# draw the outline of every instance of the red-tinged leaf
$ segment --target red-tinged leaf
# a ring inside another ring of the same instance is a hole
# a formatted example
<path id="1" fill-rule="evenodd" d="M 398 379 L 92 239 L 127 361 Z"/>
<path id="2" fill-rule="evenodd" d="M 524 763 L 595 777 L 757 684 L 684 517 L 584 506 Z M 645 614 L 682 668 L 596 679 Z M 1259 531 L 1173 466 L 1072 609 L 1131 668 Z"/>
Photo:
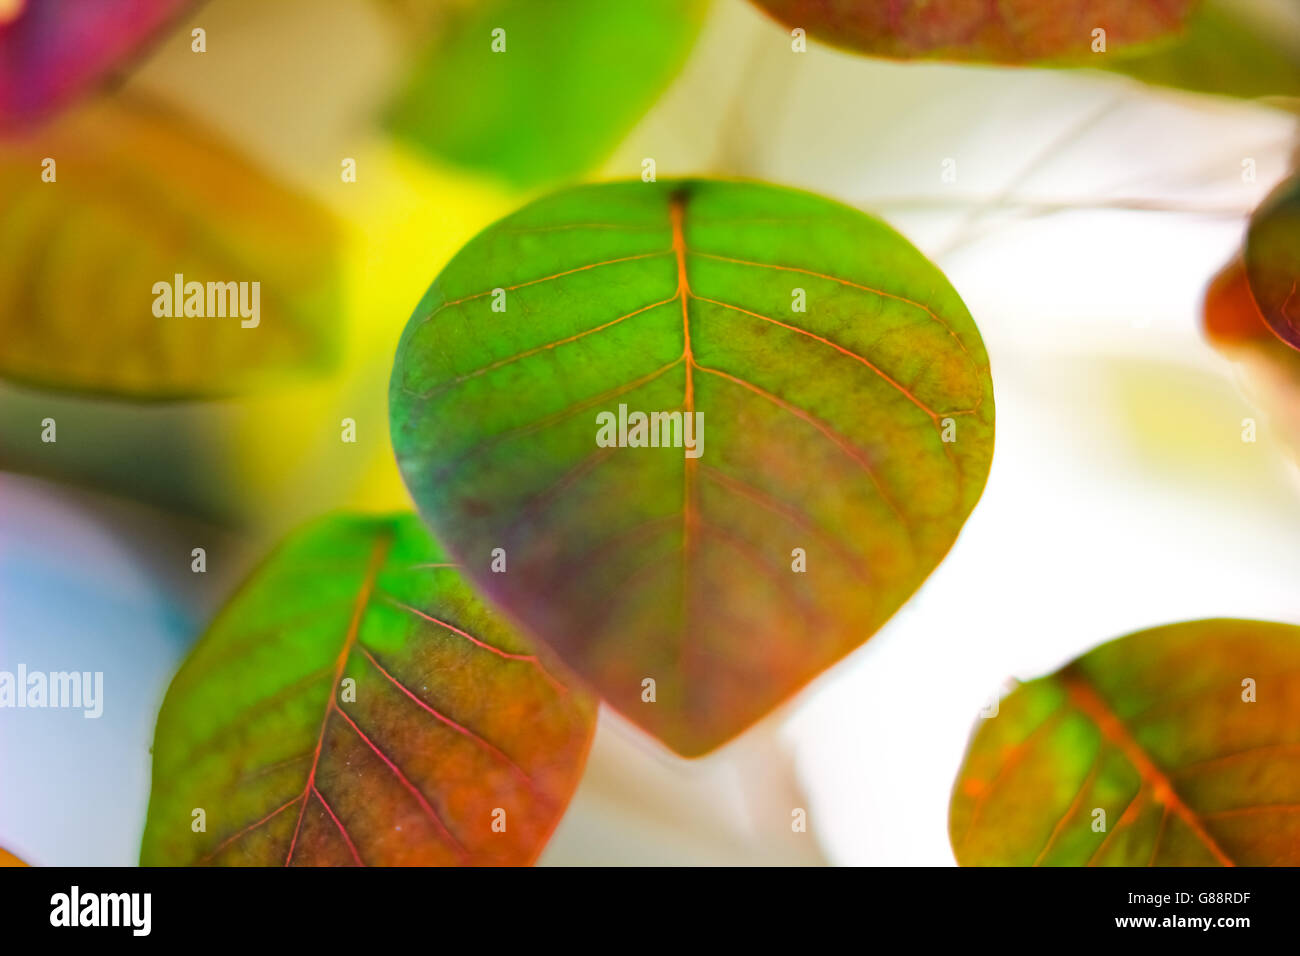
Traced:
<path id="1" fill-rule="evenodd" d="M 1236 256 L 1212 281 L 1207 291 L 1203 308 L 1204 327 L 1207 337 L 1220 348 L 1228 352 L 1257 343 L 1272 342 L 1281 345 L 1280 341 L 1272 332 L 1259 310 L 1251 293 L 1244 262 Z"/>
<path id="2" fill-rule="evenodd" d="M 953 791 L 949 832 L 958 861 L 964 865 L 1046 865 L 1203 866 L 1300 864 L 1300 627 L 1244 620 L 1203 620 L 1142 631 L 1104 644 L 1053 674 L 1021 685 L 1001 702 L 995 715 L 979 721 Z"/>
<path id="3" fill-rule="evenodd" d="M 36 121 L 93 87 L 136 55 L 182 14 L 194 0 L 11 0 L 0 6 L 0 130 Z"/>
<path id="4" fill-rule="evenodd" d="M 1291 446 L 1292 454 L 1300 454 L 1300 351 L 1283 340 L 1264 318 L 1252 294 L 1245 263 L 1239 255 L 1224 268 L 1208 287 L 1204 304 L 1203 320 L 1206 336 L 1219 352 L 1237 364 L 1245 372 L 1245 384 L 1250 397 L 1266 412 L 1276 434 Z M 1257 431 L 1257 424 L 1243 421 L 1243 427 Z"/>
<path id="5" fill-rule="evenodd" d="M 578 782 L 594 725 L 594 704 L 562 685 L 524 643 L 481 605 L 414 516 L 325 518 L 294 535 L 257 570 L 200 641 L 174 679 L 159 716 L 154 748 L 153 786 L 141 857 L 145 865 L 296 865 L 525 864 L 540 852 Z"/>
<path id="6" fill-rule="evenodd" d="M 620 711 L 683 755 L 700 755 L 741 732 L 877 631 L 943 559 L 983 489 L 993 453 L 993 384 L 980 334 L 957 293 L 930 262 L 886 224 L 822 197 L 759 183 L 688 180 L 587 185 L 544 197 L 484 231 L 447 265 L 417 308 L 399 346 L 389 394 L 394 448 L 405 480 L 425 516 L 483 593 L 546 643 Z M 652 414 L 662 423 L 652 444 L 643 425 Z M 625 425 L 642 415 L 641 445 Z M 497 548 L 507 564 L 493 569 Z"/>
<path id="7" fill-rule="evenodd" d="M 1300 176 L 1295 176 L 1279 186 L 1251 217 L 1244 253 L 1245 265 L 1251 294 L 1265 322 L 1283 342 L 1295 349 L 1300 349 Z"/>
<path id="8" fill-rule="evenodd" d="M 1083 61 L 1093 56 L 1094 30 L 1105 29 L 1107 54 L 1156 41 L 1180 29 L 1200 0 L 971 0 L 754 0 L 787 27 L 804 29 L 809 39 L 876 56 L 899 59 L 926 58 L 1022 63 L 1059 59 Z"/>

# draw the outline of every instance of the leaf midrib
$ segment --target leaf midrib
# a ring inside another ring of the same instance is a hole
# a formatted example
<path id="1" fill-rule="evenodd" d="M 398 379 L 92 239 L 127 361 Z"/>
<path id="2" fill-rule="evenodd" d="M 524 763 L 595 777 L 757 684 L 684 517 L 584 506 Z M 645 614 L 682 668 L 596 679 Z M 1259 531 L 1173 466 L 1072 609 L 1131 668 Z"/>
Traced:
<path id="1" fill-rule="evenodd" d="M 336 660 L 333 678 L 306 783 L 298 798 L 301 802 L 298 818 L 284 862 L 287 867 L 292 860 L 310 796 L 315 790 L 315 779 L 330 718 L 337 708 L 335 696 L 353 647 L 379 571 L 393 542 L 392 534 L 385 532 L 378 537 L 373 545 L 362 583 L 359 589 L 343 645 Z M 341 823 L 327 805 L 327 810 L 338 826 L 356 857 L 356 850 Z"/>
<path id="2" fill-rule="evenodd" d="M 1069 668 L 1061 675 L 1060 680 L 1072 705 L 1089 719 L 1109 742 L 1118 748 L 1139 775 L 1141 785 L 1130 806 L 1145 792 L 1149 792 L 1154 798 L 1189 827 L 1220 865 L 1231 867 L 1236 865 L 1206 829 L 1200 817 L 1181 797 L 1169 777 L 1131 733 L 1120 718 L 1087 678 L 1076 668 Z M 1119 829 L 1118 821 L 1112 833 Z"/>

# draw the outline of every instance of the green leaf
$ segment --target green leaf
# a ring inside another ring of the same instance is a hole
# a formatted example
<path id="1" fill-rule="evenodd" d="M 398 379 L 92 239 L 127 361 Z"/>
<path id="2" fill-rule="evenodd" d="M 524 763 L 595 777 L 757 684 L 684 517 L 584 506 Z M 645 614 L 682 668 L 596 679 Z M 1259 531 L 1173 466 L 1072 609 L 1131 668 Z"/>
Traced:
<path id="1" fill-rule="evenodd" d="M 756 4 L 789 27 L 805 29 L 808 39 L 876 56 L 900 59 L 924 58 L 1012 63 L 1028 63 L 1060 59 L 1083 61 L 1093 56 L 1094 29 L 1106 29 L 1107 54 L 1161 39 L 1178 30 L 1199 0 L 998 0 L 992 3 L 976 3 L 966 0 L 757 0 Z"/>
<path id="2" fill-rule="evenodd" d="M 703 2 L 692 0 L 486 0 L 470 8 L 449 12 L 449 23 L 421 58 L 390 113 L 395 134 L 428 154 L 462 165 L 487 171 L 523 187 L 575 176 L 604 158 L 646 110 L 683 63 L 702 22 Z M 503 30 L 504 52 L 493 52 L 495 30 Z"/>
<path id="3" fill-rule="evenodd" d="M 274 183 L 220 140 L 155 106 L 120 97 L 63 114 L 54 125 L 0 145 L 0 255 L 6 263 L 0 281 L 0 376 L 29 385 L 135 399 L 197 398 L 238 393 L 323 371 L 336 361 L 339 319 L 338 234 L 331 218 L 320 207 Z M 185 301 L 160 317 L 158 283 L 174 286 L 176 274 L 203 285 L 202 316 L 178 314 Z M 245 283 L 246 320 L 238 310 L 234 290 L 216 283 Z"/>
<path id="4" fill-rule="evenodd" d="M 143 865 L 522 864 L 534 859 L 550 835 L 579 779 L 594 726 L 594 705 L 557 682 L 524 643 L 481 605 L 413 515 L 390 517 L 334 517 L 318 521 L 290 538 L 255 572 L 203 637 L 175 677 L 160 712 L 154 747 L 153 786 L 141 857 Z M 201 808 L 207 829 L 192 830 Z"/>
<path id="5" fill-rule="evenodd" d="M 451 261 L 419 304 L 399 345 L 390 394 L 394 446 L 402 472 L 423 514 L 483 592 L 550 645 L 616 708 L 684 755 L 704 753 L 740 732 L 879 629 L 943 558 L 982 491 L 993 450 L 993 397 L 985 349 L 964 305 L 937 269 L 884 223 L 818 196 L 764 185 L 690 180 L 584 186 L 542 199 L 487 229 Z M 687 457 L 685 447 L 600 447 L 597 426 L 624 405 L 632 412 L 698 412 L 703 418 L 701 457 Z M 497 547 L 509 555 L 505 573 L 490 570 Z"/>
<path id="6" fill-rule="evenodd" d="M 1250 98 L 1300 95 L 1300 32 L 1293 9 L 1283 8 L 1293 0 L 1279 0 L 1272 10 L 1265 4 L 1246 5 L 1240 0 L 1207 0 L 1194 12 L 1175 42 L 1137 55 L 1101 58 L 1097 64 L 1147 82 L 1197 91 Z"/>
<path id="7" fill-rule="evenodd" d="M 1205 620 L 1146 630 L 1106 643 L 1051 675 L 1024 684 L 1000 702 L 997 715 L 979 722 L 953 791 L 949 830 L 957 858 L 962 865 L 1122 865 L 1133 866 L 1298 865 L 1300 854 L 1300 627 L 1255 621 Z"/>

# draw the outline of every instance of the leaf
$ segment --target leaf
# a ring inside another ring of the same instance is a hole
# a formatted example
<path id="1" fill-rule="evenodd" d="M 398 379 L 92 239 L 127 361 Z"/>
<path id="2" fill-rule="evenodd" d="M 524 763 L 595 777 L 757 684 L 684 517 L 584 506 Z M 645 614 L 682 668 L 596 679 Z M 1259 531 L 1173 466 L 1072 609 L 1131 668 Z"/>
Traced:
<path id="1" fill-rule="evenodd" d="M 1238 255 L 1214 278 L 1207 290 L 1204 305 L 1204 325 L 1207 337 L 1221 349 L 1229 353 L 1238 348 L 1258 343 L 1264 343 L 1283 348 L 1283 343 L 1271 330 L 1259 310 L 1251 293 L 1244 262 Z"/>
<path id="2" fill-rule="evenodd" d="M 575 176 L 604 158 L 651 104 L 684 61 L 702 22 L 703 4 L 697 0 L 553 0 L 487 0 L 467 9 L 450 11 L 448 25 L 422 57 L 391 110 L 391 127 L 400 138 L 430 155 L 493 174 L 519 186 L 531 186 Z M 505 52 L 493 52 L 495 30 L 504 30 Z"/>
<path id="3" fill-rule="evenodd" d="M 543 847 L 578 781 L 594 726 L 594 706 L 556 681 L 526 646 L 479 603 L 414 516 L 324 518 L 291 537 L 257 570 L 202 638 L 172 683 L 160 713 L 154 747 L 153 787 L 141 858 L 143 865 L 518 864 L 530 862 Z M 191 832 L 192 815 L 200 807 L 206 814 L 206 832 Z"/>
<path id="4" fill-rule="evenodd" d="M 0 5 L 0 130 L 38 121 L 95 85 L 156 38 L 191 5 L 192 0 L 12 0 Z"/>
<path id="5" fill-rule="evenodd" d="M 1244 252 L 1246 273 L 1251 293 L 1263 319 L 1278 338 L 1294 349 L 1300 349 L 1300 175 L 1284 181 L 1251 216 Z"/>
<path id="6" fill-rule="evenodd" d="M 1173 42 L 1135 55 L 1107 56 L 1095 64 L 1152 83 L 1196 91 L 1250 98 L 1300 95 L 1300 31 L 1291 0 L 1263 0 L 1252 5 L 1238 0 L 1206 0 L 1193 11 L 1182 34 Z"/>
<path id="7" fill-rule="evenodd" d="M 1237 364 L 1245 373 L 1246 390 L 1253 401 L 1268 413 L 1275 433 L 1290 446 L 1291 454 L 1300 456 L 1300 351 L 1283 341 L 1266 322 L 1251 293 L 1245 265 L 1239 255 L 1215 278 L 1207 291 L 1204 307 L 1204 326 L 1207 337 L 1222 354 Z M 1243 429 L 1257 434 L 1257 423 L 1249 418 L 1243 422 Z"/>
<path id="8" fill-rule="evenodd" d="M 339 318 L 338 231 L 323 209 L 271 181 L 224 143 L 157 107 L 119 97 L 65 114 L 35 135 L 0 145 L 0 210 L 5 222 L 0 251 L 7 265 L 0 278 L 0 375 L 25 384 L 136 399 L 200 398 L 238 393 L 324 370 L 336 361 Z M 159 283 L 172 286 L 178 273 L 186 283 L 248 283 L 245 320 L 233 299 L 213 297 L 211 311 L 226 317 L 158 316 Z M 42 181 L 43 159 L 55 159 L 55 182 Z M 258 283 L 258 309 L 252 309 L 253 281 Z"/>
<path id="9" fill-rule="evenodd" d="M 1018 63 L 1065 59 L 1087 62 L 1092 58 L 1093 29 L 1106 29 L 1107 58 L 1119 50 L 1156 41 L 1180 29 L 1198 0 L 1024 0 L 999 0 L 993 4 L 956 0 L 754 0 L 758 5 L 788 27 L 805 29 L 809 39 L 875 56 L 899 59 L 918 58 Z"/>
<path id="10" fill-rule="evenodd" d="M 950 836 L 961 865 L 1295 865 L 1300 862 L 1300 627 L 1256 621 L 1204 620 L 1145 630 L 1104 644 L 1051 675 L 1026 683 L 1001 701 L 996 716 L 979 722 L 954 789 L 950 811 Z M 1104 811 L 1105 832 L 1093 829 L 1099 811 Z"/>
<path id="11" fill-rule="evenodd" d="M 28 864 L 16 856 L 0 847 L 0 868 L 21 867 L 28 867 Z"/>
<path id="12" fill-rule="evenodd" d="M 394 446 L 404 478 L 426 518 L 484 594 L 546 642 L 622 713 L 684 755 L 703 754 L 741 731 L 878 630 L 942 559 L 983 489 L 993 449 L 993 398 L 984 347 L 966 309 L 938 270 L 885 224 L 817 196 L 765 185 L 688 180 L 583 186 L 540 200 L 486 230 L 451 261 L 419 304 L 399 346 L 390 393 Z M 703 415 L 701 457 L 686 457 L 685 447 L 598 447 L 599 414 L 617 415 L 621 405 L 643 413 L 681 411 Z M 490 571 L 495 548 L 508 555 L 505 573 Z M 794 572 L 796 548 L 806 552 L 806 573 Z M 655 680 L 655 703 L 643 701 L 646 679 Z M 799 289 L 806 295 L 807 312 L 794 311 Z"/>

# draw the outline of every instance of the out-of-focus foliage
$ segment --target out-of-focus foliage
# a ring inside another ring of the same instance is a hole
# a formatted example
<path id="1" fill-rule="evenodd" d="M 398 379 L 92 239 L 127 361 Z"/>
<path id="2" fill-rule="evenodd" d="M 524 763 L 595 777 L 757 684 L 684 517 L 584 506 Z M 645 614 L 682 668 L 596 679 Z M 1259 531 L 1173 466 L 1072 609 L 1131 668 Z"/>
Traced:
<path id="1" fill-rule="evenodd" d="M 1296 350 L 1300 350 L 1300 176 L 1295 176 L 1279 186 L 1251 217 L 1244 250 L 1245 269 L 1251 295 L 1263 319 L 1280 340 Z"/>
<path id="2" fill-rule="evenodd" d="M 414 516 L 324 518 L 291 537 L 257 570 L 201 639 L 171 685 L 159 717 L 155 742 L 153 788 L 141 859 L 145 865 L 305 865 L 518 864 L 532 862 L 547 840 L 579 779 L 594 726 L 595 703 L 558 682 L 524 642 L 480 603 Z M 194 807 L 206 809 L 206 831 L 191 829 Z"/>
<path id="3" fill-rule="evenodd" d="M 8 0 L 0 5 L 0 131 L 38 121 L 98 83 L 140 51 L 191 5 L 194 0 Z"/>
<path id="4" fill-rule="evenodd" d="M 1212 282 L 1206 294 L 1203 319 L 1206 335 L 1220 352 L 1238 364 L 1245 373 L 1247 392 L 1266 412 L 1275 430 L 1289 446 L 1293 455 L 1300 455 L 1300 353 L 1276 334 L 1265 320 L 1251 292 L 1245 263 L 1237 256 Z"/>
<path id="5" fill-rule="evenodd" d="M 1300 861 L 1300 821 L 1295 813 L 1300 791 L 1300 627 L 1254 621 L 1206 620 L 1146 630 L 1104 644 L 1051 675 L 1022 685 L 1001 702 L 997 713 L 980 721 L 955 785 L 950 810 L 950 834 L 958 861 L 964 865 L 1091 865 L 1148 866 L 1297 865 Z"/>
<path id="6" fill-rule="evenodd" d="M 924 58 L 1005 63 L 1032 63 L 1050 60 L 1085 60 L 1090 54 L 1094 30 L 1104 28 L 1109 51 L 1160 40 L 1181 27 L 1198 0 L 999 0 L 990 4 L 968 0 L 754 0 L 788 27 L 805 29 L 808 38 L 871 55 L 900 59 Z"/>
<path id="7" fill-rule="evenodd" d="M 47 388 L 142 399 L 193 398 L 237 393 L 325 370 L 337 360 L 340 304 L 336 231 L 331 217 L 315 203 L 277 184 L 218 138 L 159 106 L 119 96 L 67 112 L 53 124 L 0 146 L 0 250 L 8 267 L 0 275 L 0 376 Z M 200 283 L 196 315 L 190 314 L 192 283 Z M 184 296 L 172 295 L 177 276 L 184 276 Z M 159 315 L 163 283 L 169 315 Z"/>
<path id="8" fill-rule="evenodd" d="M 1290 0 L 1001 0 L 989 5 L 962 0 L 899 0 L 892 2 L 781 0 L 754 0 L 788 26 L 804 28 L 809 38 L 875 56 L 902 59 L 920 58 L 1048 66 L 1090 67 L 1116 71 L 1153 83 L 1196 91 L 1245 97 L 1300 96 L 1300 19 Z"/>
<path id="9" fill-rule="evenodd" d="M 1290 0 L 1203 0 L 1174 41 L 1146 52 L 1108 57 L 1094 64 L 1132 76 L 1143 81 L 1195 91 L 1245 97 L 1300 96 L 1300 8 Z"/>
<path id="10" fill-rule="evenodd" d="M 432 156 L 493 174 L 519 186 L 532 186 L 575 176 L 602 160 L 659 95 L 685 59 L 702 21 L 703 0 L 485 0 L 467 7 L 452 6 L 428 48 L 422 52 L 391 113 L 391 125 L 398 137 Z"/>
<path id="11" fill-rule="evenodd" d="M 699 755 L 729 740 L 875 632 L 940 563 L 982 492 L 992 457 L 994 410 L 988 360 L 976 325 L 943 275 L 904 239 L 878 220 L 814 195 L 763 185 L 688 180 L 577 187 L 540 200 L 484 231 L 445 268 L 412 316 L 398 350 L 390 393 L 394 448 L 405 479 L 424 515 L 481 589 L 548 643 L 625 715 L 685 755 Z M 629 410 L 679 413 L 676 447 L 600 448 L 595 415 Z M 508 575 L 488 570 L 497 546 L 509 555 Z M 653 707 L 643 700 L 645 678 L 657 681 Z"/>
<path id="12" fill-rule="evenodd" d="M 1300 349 L 1300 176 L 1293 176 L 1279 185 L 1251 216 L 1243 249 L 1215 278 L 1207 290 L 1203 308 L 1203 323 L 1207 338 L 1222 353 L 1245 369 L 1249 393 L 1269 414 L 1277 430 L 1295 454 L 1300 454 Z"/>
<path id="13" fill-rule="evenodd" d="M 0 867 L 27 867 L 27 863 L 0 847 Z"/>

